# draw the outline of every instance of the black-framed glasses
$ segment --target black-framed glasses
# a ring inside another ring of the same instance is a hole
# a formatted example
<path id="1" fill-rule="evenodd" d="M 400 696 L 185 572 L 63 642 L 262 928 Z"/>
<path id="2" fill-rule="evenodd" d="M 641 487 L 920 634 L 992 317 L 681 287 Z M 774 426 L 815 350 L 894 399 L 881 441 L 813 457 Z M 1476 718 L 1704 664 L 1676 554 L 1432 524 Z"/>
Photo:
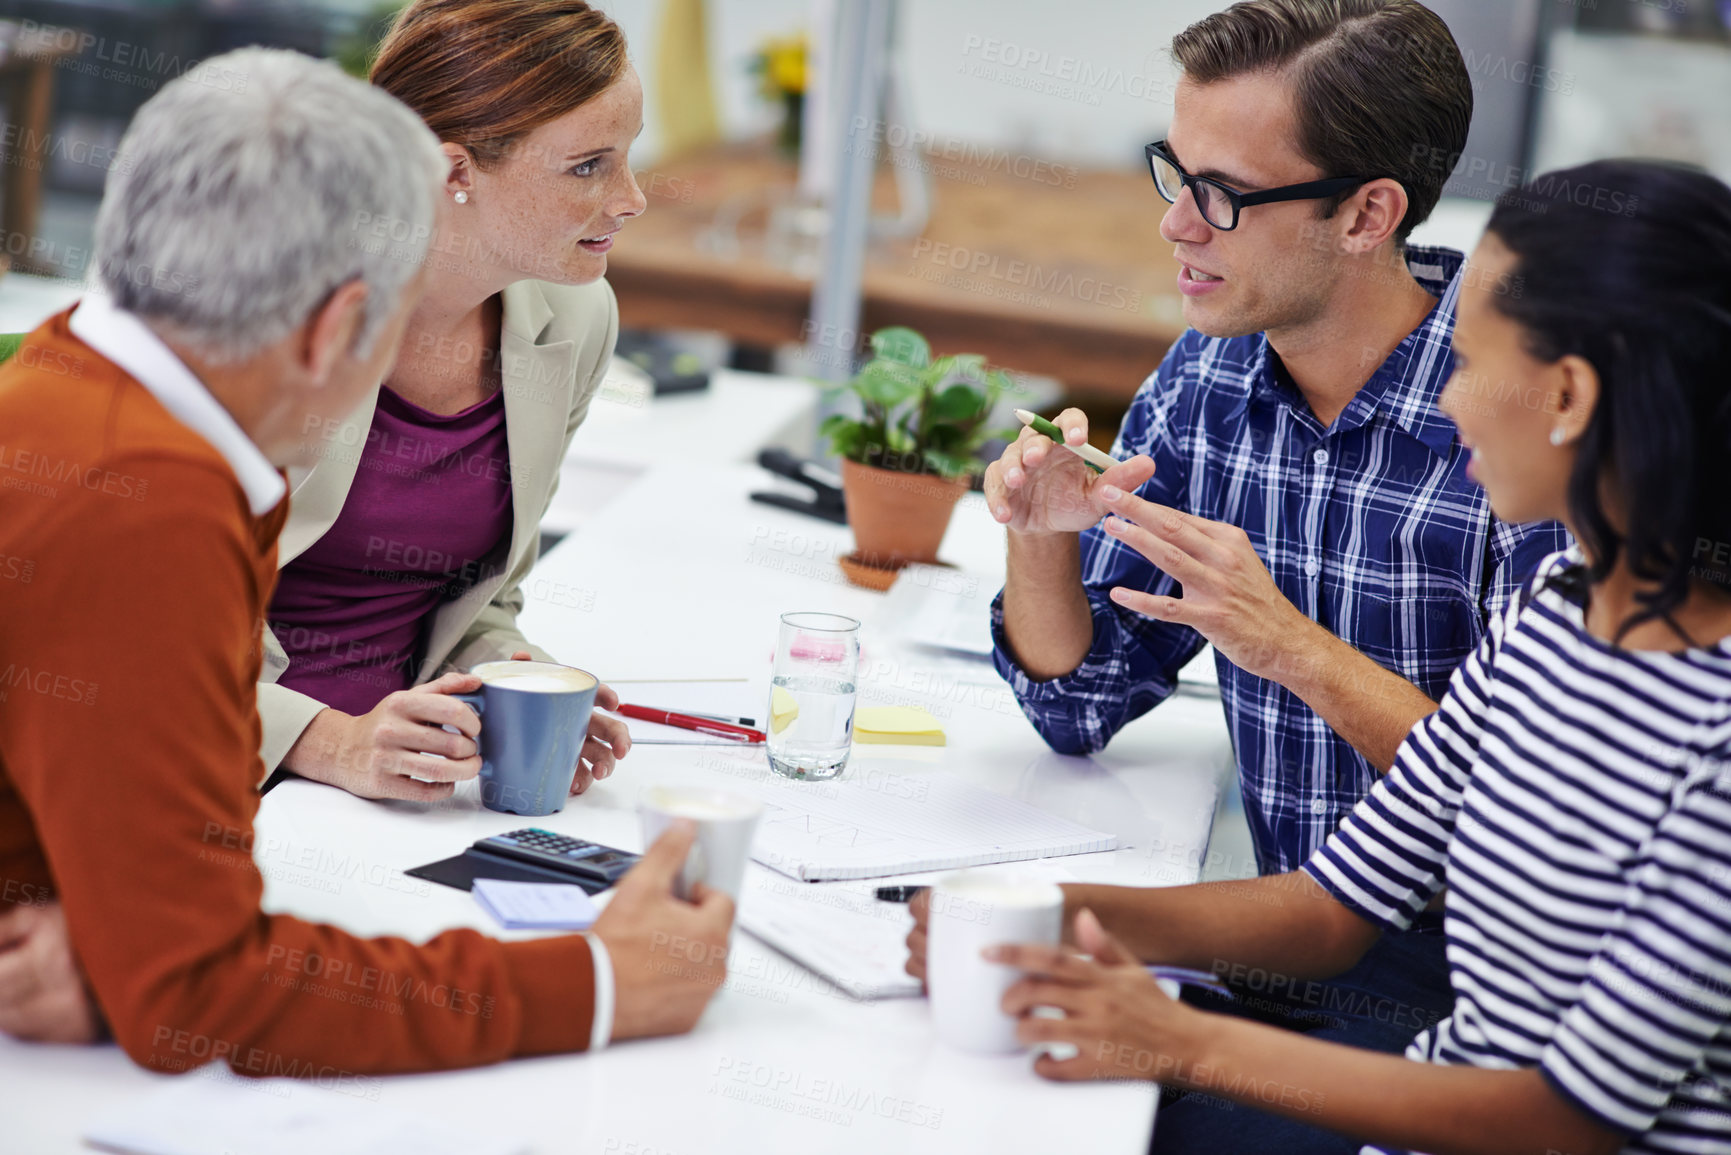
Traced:
<path id="1" fill-rule="evenodd" d="M 1291 185 L 1257 192 L 1241 193 L 1218 181 L 1185 172 L 1169 150 L 1165 140 L 1146 145 L 1146 154 L 1152 178 L 1161 196 L 1169 203 L 1176 203 L 1184 188 L 1190 188 L 1199 212 L 1211 227 L 1224 231 L 1236 229 L 1242 208 L 1263 204 L 1299 200 L 1320 199 L 1346 192 L 1377 178 L 1365 177 L 1334 178 Z"/>

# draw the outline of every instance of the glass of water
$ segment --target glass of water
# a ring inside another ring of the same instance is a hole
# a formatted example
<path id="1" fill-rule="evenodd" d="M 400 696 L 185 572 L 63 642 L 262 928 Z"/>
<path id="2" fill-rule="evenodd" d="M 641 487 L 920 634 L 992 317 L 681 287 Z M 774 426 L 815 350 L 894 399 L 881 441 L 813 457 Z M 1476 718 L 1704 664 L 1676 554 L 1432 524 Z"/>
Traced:
<path id="1" fill-rule="evenodd" d="M 772 675 L 768 755 L 773 771 L 796 779 L 823 780 L 836 778 L 843 772 L 851 751 L 859 651 L 859 621 L 841 615 L 817 612 L 783 613 Z"/>

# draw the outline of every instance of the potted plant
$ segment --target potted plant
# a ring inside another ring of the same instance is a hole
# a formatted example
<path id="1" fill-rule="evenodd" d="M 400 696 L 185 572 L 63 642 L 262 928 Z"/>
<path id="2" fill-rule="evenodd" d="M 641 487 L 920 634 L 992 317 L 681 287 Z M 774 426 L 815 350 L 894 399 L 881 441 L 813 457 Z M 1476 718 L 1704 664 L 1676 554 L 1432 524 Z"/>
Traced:
<path id="1" fill-rule="evenodd" d="M 988 439 L 1013 435 L 1011 430 L 987 426 L 998 399 L 1012 385 L 1008 376 L 975 353 L 933 358 L 928 341 L 909 327 L 881 329 L 869 339 L 873 355 L 845 387 L 859 402 L 860 416 L 832 415 L 820 427 L 840 457 L 845 501 L 857 548 L 853 566 L 844 566 L 852 579 L 885 588 L 904 564 L 934 562 L 955 505 L 984 466 L 975 453 Z M 854 572 L 862 566 L 888 580 Z"/>

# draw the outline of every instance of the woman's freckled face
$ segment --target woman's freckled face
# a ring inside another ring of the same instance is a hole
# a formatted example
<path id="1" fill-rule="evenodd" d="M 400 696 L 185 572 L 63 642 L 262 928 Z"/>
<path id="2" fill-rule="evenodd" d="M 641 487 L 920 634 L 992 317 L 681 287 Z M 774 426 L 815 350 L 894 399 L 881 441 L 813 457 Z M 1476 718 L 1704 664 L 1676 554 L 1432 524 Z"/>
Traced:
<path id="1" fill-rule="evenodd" d="M 483 234 L 493 260 L 520 276 L 564 284 L 587 284 L 602 278 L 607 269 L 607 254 L 624 223 L 645 210 L 646 202 L 629 167 L 628 150 L 643 126 L 642 87 L 635 71 L 628 65 L 618 80 L 594 99 L 530 132 L 492 170 L 475 173 L 474 194 L 466 208 L 485 219 L 470 224 L 470 232 Z"/>

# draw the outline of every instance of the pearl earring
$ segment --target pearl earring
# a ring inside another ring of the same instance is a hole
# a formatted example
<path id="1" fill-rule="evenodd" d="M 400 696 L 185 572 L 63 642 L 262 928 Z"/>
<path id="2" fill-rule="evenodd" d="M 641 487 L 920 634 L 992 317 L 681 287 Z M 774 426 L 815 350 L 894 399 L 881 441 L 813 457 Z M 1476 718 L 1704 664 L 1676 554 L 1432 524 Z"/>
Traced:
<path id="1" fill-rule="evenodd" d="M 454 196 L 454 200 L 459 204 L 466 204 L 469 198 L 467 191 L 457 191 Z"/>
<path id="2" fill-rule="evenodd" d="M 1550 436 L 1550 441 L 1551 445 L 1559 447 L 1565 443 L 1567 435 L 1565 429 L 1558 427 L 1552 430 Z"/>

